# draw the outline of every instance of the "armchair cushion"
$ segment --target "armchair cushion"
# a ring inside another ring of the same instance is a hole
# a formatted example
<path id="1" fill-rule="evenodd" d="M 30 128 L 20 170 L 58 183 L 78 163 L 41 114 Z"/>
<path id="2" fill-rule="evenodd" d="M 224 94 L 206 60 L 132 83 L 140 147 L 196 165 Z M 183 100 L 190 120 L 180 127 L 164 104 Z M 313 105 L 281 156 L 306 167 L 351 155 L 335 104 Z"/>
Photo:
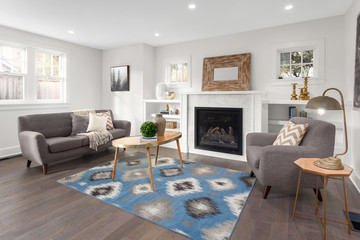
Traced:
<path id="1" fill-rule="evenodd" d="M 280 145 L 297 146 L 300 144 L 303 138 L 306 133 L 308 126 L 308 124 L 296 124 L 292 122 L 289 120 L 283 127 L 280 131 L 276 139 L 273 144 L 274 145 Z"/>

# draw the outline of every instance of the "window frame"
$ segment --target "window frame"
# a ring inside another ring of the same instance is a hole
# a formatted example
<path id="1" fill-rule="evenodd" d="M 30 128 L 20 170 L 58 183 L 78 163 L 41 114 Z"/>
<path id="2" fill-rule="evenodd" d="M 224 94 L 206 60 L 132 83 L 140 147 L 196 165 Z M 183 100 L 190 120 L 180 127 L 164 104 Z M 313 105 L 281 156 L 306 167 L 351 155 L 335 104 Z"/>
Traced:
<path id="1" fill-rule="evenodd" d="M 23 87 L 22 92 L 23 98 L 21 99 L 2 99 L 1 98 L 0 103 L 7 104 L 17 104 L 25 102 L 28 96 L 27 95 L 26 90 L 26 86 L 28 75 L 28 51 L 25 45 L 4 41 L 0 41 L 0 46 L 4 46 L 23 49 L 24 53 L 23 72 L 19 73 L 7 72 L 1 72 L 0 70 L 0 75 L 7 76 L 17 76 L 22 77 L 23 81 Z"/>
<path id="2" fill-rule="evenodd" d="M 20 40 L 14 39 L 0 39 L 0 45 L 3 45 L 12 47 L 16 47 L 25 49 L 25 64 L 24 68 L 26 72 L 23 77 L 24 81 L 23 86 L 23 100 L 11 99 L 6 99 L 0 100 L 0 110 L 18 109 L 35 108 L 61 107 L 68 106 L 68 96 L 67 81 L 69 74 L 68 72 L 69 56 L 70 55 L 68 50 L 54 46 L 47 46 L 41 43 L 24 43 Z M 38 85 L 36 71 L 36 51 L 40 51 L 48 53 L 59 54 L 63 55 L 63 75 L 62 80 L 60 84 L 60 99 L 37 99 L 37 89 Z M 6 75 L 15 75 L 12 73 L 0 73 Z M 20 74 L 16 73 L 15 76 L 20 76 Z"/>
<path id="3" fill-rule="evenodd" d="M 321 84 L 325 83 L 325 42 L 322 38 L 318 40 L 307 41 L 301 42 L 296 42 L 278 45 L 274 47 L 274 61 L 273 68 L 274 72 L 272 80 L 270 85 L 288 85 L 292 83 L 303 83 L 303 79 L 301 75 L 301 77 L 294 77 L 279 79 L 281 62 L 280 61 L 280 54 L 286 52 L 290 52 L 313 50 L 313 77 L 309 77 L 309 84 Z M 301 66 L 303 64 L 301 61 Z"/>
<path id="4" fill-rule="evenodd" d="M 166 83 L 168 84 L 169 88 L 176 88 L 174 89 L 181 88 L 190 88 L 191 86 L 191 57 L 189 56 L 185 56 L 187 57 L 183 57 L 169 58 L 164 60 L 163 67 L 164 76 L 162 77 L 164 78 Z M 169 69 L 170 65 L 175 64 L 184 64 L 186 63 L 187 65 L 187 69 L 188 81 L 186 82 L 172 83 L 170 80 Z"/>

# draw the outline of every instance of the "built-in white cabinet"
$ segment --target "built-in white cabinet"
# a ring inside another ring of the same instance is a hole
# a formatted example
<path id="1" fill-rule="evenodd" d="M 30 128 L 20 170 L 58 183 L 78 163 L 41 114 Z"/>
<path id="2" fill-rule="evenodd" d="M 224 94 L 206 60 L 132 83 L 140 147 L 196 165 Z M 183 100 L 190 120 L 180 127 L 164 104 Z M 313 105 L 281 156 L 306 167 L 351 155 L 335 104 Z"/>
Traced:
<path id="1" fill-rule="evenodd" d="M 172 121 L 176 122 L 177 127 L 175 128 L 166 128 L 166 131 L 177 131 L 182 132 L 181 129 L 181 123 L 182 105 L 180 100 L 166 100 L 148 99 L 144 99 L 143 102 L 143 108 L 144 112 L 143 117 L 143 122 L 148 121 L 152 121 L 155 117 L 155 115 L 161 111 L 166 109 L 166 105 L 168 105 L 170 109 L 173 113 L 171 114 L 163 114 L 163 117 L 168 121 Z M 168 147 L 176 147 L 176 144 L 172 143 L 168 144 L 165 145 Z M 177 109 L 179 112 L 178 114 L 174 114 Z"/>

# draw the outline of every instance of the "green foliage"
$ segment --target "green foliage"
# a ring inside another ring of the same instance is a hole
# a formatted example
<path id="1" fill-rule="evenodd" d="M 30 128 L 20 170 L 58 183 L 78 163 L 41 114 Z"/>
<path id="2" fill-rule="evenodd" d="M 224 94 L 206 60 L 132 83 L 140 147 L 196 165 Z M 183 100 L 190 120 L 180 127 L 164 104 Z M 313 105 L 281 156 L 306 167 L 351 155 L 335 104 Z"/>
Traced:
<path id="1" fill-rule="evenodd" d="M 157 128 L 154 122 L 148 121 L 146 123 L 145 121 L 142 125 L 141 124 L 140 131 L 144 137 L 152 137 L 156 135 L 157 129 Z"/>

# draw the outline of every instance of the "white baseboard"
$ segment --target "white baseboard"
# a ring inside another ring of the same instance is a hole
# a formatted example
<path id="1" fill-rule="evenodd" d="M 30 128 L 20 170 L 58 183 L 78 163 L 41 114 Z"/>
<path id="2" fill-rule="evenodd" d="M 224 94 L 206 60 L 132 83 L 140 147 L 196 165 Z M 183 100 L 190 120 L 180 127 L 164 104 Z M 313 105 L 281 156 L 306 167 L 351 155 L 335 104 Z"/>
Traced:
<path id="1" fill-rule="evenodd" d="M 360 178 L 358 174 L 356 173 L 358 172 L 353 171 L 352 175 L 350 177 L 351 180 L 355 186 L 359 193 L 360 193 Z"/>
<path id="2" fill-rule="evenodd" d="M 1 159 L 21 154 L 21 151 L 20 146 L 15 146 L 13 147 L 0 149 L 0 159 Z"/>

